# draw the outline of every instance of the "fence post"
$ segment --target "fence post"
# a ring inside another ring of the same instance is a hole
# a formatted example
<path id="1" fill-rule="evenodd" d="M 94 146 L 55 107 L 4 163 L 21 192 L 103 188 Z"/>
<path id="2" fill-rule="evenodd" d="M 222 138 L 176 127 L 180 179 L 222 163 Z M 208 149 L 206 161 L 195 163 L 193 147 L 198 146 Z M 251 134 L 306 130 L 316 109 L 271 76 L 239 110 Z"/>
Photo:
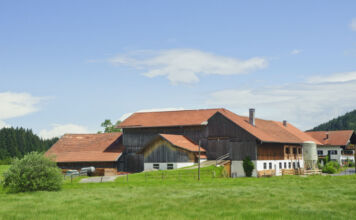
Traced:
<path id="1" fill-rule="evenodd" d="M 71 175 L 71 182 L 72 184 L 73 175 Z"/>
<path id="2" fill-rule="evenodd" d="M 161 177 L 162 175 L 162 179 L 163 181 L 163 176 L 164 174 L 162 170 L 162 174 Z"/>
<path id="3" fill-rule="evenodd" d="M 126 177 L 127 183 L 128 181 L 128 175 L 127 173 Z"/>

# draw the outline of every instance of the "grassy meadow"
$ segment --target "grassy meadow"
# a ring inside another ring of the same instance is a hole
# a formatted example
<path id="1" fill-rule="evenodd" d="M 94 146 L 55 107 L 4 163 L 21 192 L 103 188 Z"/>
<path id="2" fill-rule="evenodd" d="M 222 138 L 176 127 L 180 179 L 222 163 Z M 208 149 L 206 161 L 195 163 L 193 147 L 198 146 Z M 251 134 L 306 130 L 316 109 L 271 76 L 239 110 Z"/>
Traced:
<path id="1" fill-rule="evenodd" d="M 237 178 L 233 179 L 219 178 L 213 178 L 213 173 L 219 175 L 220 169 L 209 167 L 203 169 L 201 182 L 196 181 L 196 170 L 186 170 L 162 172 L 154 172 L 129 175 L 129 180 L 124 176 L 111 183 L 96 183 L 84 184 L 78 183 L 80 178 L 75 179 L 72 183 L 66 180 L 61 191 L 55 192 L 39 192 L 12 194 L 6 193 L 0 187 L 0 219 L 354 219 L 356 215 L 356 176 L 312 176 L 308 177 L 290 176 L 263 178 Z M 1 167 L 0 172 L 7 168 Z"/>

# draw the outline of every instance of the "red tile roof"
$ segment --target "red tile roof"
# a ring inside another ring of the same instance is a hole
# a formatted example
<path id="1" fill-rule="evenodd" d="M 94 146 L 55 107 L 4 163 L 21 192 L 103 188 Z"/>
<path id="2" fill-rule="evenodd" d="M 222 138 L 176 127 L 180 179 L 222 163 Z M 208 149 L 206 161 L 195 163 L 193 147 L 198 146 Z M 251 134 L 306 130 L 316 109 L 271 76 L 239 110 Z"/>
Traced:
<path id="1" fill-rule="evenodd" d="M 124 149 L 121 138 L 122 134 L 121 132 L 117 132 L 113 133 L 93 134 L 66 134 L 55 143 L 45 154 L 47 156 L 54 156 L 56 161 L 57 162 L 109 162 L 116 161 L 119 157 Z"/>
<path id="2" fill-rule="evenodd" d="M 153 112 L 139 112 L 133 114 L 121 123 L 119 127 L 123 128 L 138 127 L 164 127 L 185 126 L 189 126 L 189 125 L 193 126 L 200 125 L 214 115 L 214 114 L 221 109 L 205 109 L 201 110 L 185 110 L 175 111 Z"/>
<path id="3" fill-rule="evenodd" d="M 199 152 L 199 146 L 184 136 L 182 135 L 161 134 L 160 134 L 158 134 L 173 145 L 180 148 L 187 150 L 191 152 Z M 204 150 L 201 146 L 200 150 L 201 152 L 205 152 L 205 148 Z"/>
<path id="4" fill-rule="evenodd" d="M 338 131 L 311 131 L 305 132 L 309 135 L 318 140 L 324 145 L 340 146 L 344 146 L 347 145 L 351 137 L 354 132 L 353 130 L 342 130 Z M 328 133 L 328 138 L 326 138 L 327 136 Z"/>
<path id="5" fill-rule="evenodd" d="M 240 116 L 224 108 L 219 108 L 217 109 L 185 110 L 181 111 L 151 112 L 135 113 L 120 124 L 120 128 L 149 127 L 163 127 L 186 126 L 198 126 L 203 124 L 209 120 L 213 115 L 219 112 L 234 123 L 242 128 L 260 140 L 264 142 L 291 143 L 301 143 L 305 141 L 313 141 L 319 144 L 317 140 L 304 133 L 289 123 L 285 127 L 281 122 L 258 119 L 255 120 L 255 126 L 252 126 L 248 121 L 248 117 Z"/>

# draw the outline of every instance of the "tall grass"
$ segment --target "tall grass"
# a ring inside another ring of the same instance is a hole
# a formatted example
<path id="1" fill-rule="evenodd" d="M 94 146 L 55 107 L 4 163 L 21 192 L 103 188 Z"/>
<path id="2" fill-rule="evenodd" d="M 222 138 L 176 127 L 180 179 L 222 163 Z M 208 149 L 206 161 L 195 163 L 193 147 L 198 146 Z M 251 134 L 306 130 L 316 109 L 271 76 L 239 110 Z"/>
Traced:
<path id="1" fill-rule="evenodd" d="M 43 192 L 12 194 L 6 194 L 0 190 L 0 218 L 5 219 L 352 219 L 356 214 L 355 206 L 356 196 L 356 176 L 313 176 L 305 178 L 297 176 L 291 176 L 264 178 L 238 178 L 234 179 L 203 177 L 199 182 L 193 178 L 169 179 L 153 178 L 146 180 L 145 173 L 129 175 L 129 182 L 125 181 L 125 177 L 118 178 L 115 182 L 107 183 L 97 183 L 83 184 L 77 179 L 72 183 L 66 182 L 61 192 Z M 158 176 L 162 175 L 159 171 L 151 173 Z M 168 171 L 171 176 L 178 171 Z"/>

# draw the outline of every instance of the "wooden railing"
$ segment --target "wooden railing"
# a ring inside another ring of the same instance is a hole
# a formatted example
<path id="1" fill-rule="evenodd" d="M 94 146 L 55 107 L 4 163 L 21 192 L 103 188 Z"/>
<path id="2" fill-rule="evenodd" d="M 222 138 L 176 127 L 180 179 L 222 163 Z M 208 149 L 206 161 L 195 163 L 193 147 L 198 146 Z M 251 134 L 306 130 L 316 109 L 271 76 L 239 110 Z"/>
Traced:
<path id="1" fill-rule="evenodd" d="M 226 153 L 228 154 L 225 154 L 221 156 L 216 159 L 216 166 L 224 160 L 225 160 L 230 157 L 230 153 Z"/>

